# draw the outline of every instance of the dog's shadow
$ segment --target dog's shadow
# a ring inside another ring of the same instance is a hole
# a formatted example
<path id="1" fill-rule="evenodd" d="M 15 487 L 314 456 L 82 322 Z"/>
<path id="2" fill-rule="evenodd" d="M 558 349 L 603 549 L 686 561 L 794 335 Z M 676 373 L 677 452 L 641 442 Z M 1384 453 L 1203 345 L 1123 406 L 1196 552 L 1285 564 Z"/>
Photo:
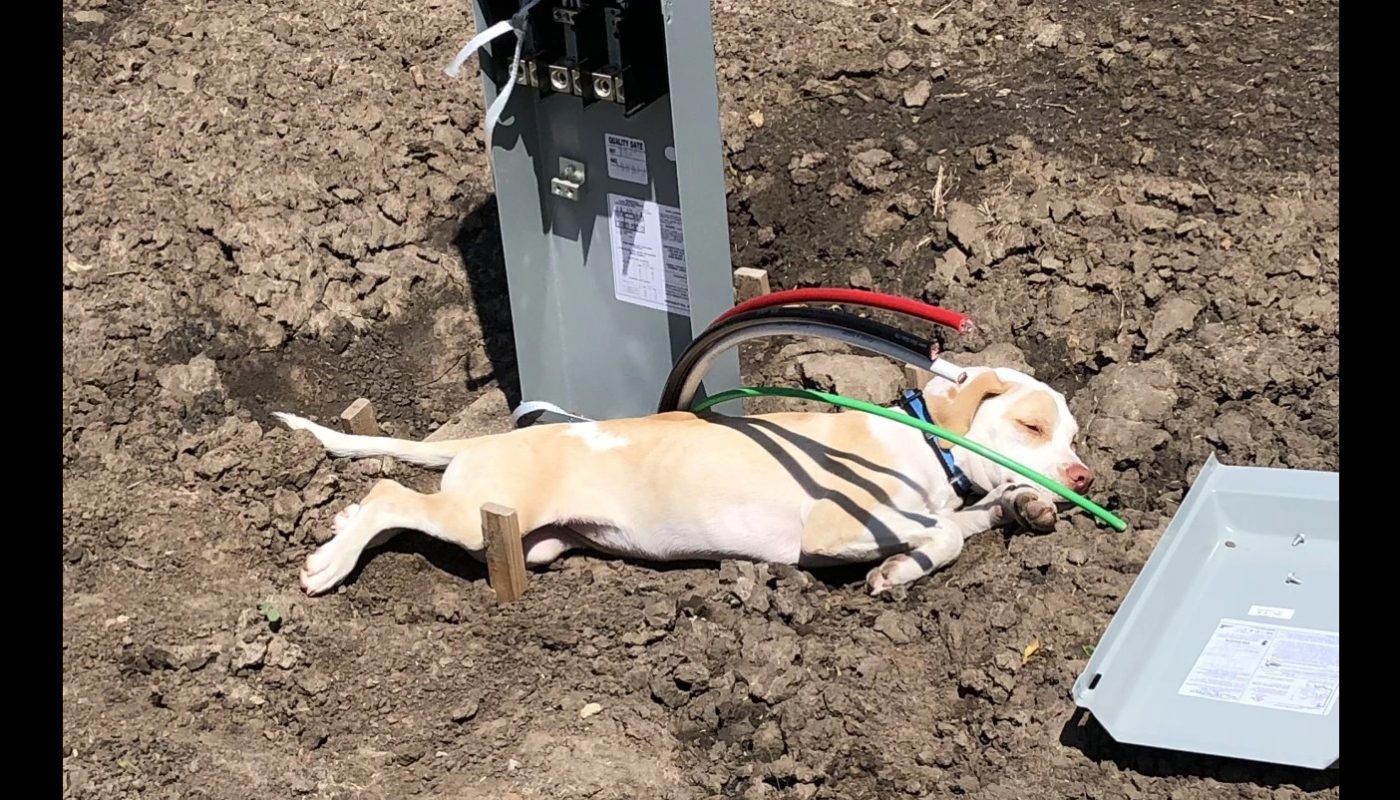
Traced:
<path id="1" fill-rule="evenodd" d="M 1254 784 L 1275 789 L 1285 786 L 1292 786 L 1309 793 L 1340 787 L 1339 765 L 1334 764 L 1332 769 L 1315 770 L 1175 751 L 1118 743 L 1092 715 L 1079 708 L 1064 725 L 1059 740 L 1063 746 L 1076 750 L 1095 763 L 1112 763 L 1122 770 L 1156 778 L 1176 777 L 1207 778 L 1226 784 Z"/>
<path id="2" fill-rule="evenodd" d="M 422 556 L 434 568 L 464 581 L 475 581 L 486 580 L 488 575 L 485 563 L 474 558 L 468 551 L 457 545 L 438 539 L 416 530 L 404 529 L 383 545 L 365 551 L 354 568 L 342 583 L 347 586 L 354 585 L 367 566 L 386 553 L 410 554 Z"/>
<path id="3" fill-rule="evenodd" d="M 368 566 L 384 553 L 417 555 L 423 557 L 431 567 L 465 582 L 487 581 L 489 577 L 486 565 L 460 546 L 437 539 L 419 531 L 406 528 L 381 546 L 366 550 L 354 568 L 342 583 L 347 587 L 355 584 Z M 625 564 L 660 573 L 694 570 L 713 572 L 720 570 L 720 563 L 700 560 L 684 560 L 656 562 L 590 550 L 579 550 L 565 554 L 547 566 L 527 568 L 531 576 L 561 570 L 573 562 L 599 561 Z M 870 564 L 850 564 L 804 568 L 816 581 L 830 589 L 845 588 L 863 584 Z"/>

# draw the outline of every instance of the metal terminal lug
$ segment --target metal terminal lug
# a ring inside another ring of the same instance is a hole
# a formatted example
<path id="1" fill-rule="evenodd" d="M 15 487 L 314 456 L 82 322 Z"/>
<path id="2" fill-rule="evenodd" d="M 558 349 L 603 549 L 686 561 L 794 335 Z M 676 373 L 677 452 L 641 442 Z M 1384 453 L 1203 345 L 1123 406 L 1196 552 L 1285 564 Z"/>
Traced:
<path id="1" fill-rule="evenodd" d="M 561 156 L 559 163 L 559 175 L 551 180 L 551 193 L 559 197 L 573 201 L 579 200 L 586 178 L 586 167 L 583 162 Z"/>
<path id="2" fill-rule="evenodd" d="M 591 84 L 592 96 L 598 100 L 616 103 L 625 104 L 624 82 L 623 77 L 611 68 L 606 68 L 591 74 Z"/>
<path id="3" fill-rule="evenodd" d="M 612 102 L 615 100 L 615 85 L 613 76 L 605 73 L 593 73 L 592 78 L 592 88 L 593 94 L 596 99 Z"/>
<path id="4" fill-rule="evenodd" d="M 561 65 L 555 64 L 549 66 L 549 80 L 550 86 L 554 91 L 562 93 L 571 93 L 571 83 L 570 70 L 567 65 Z"/>

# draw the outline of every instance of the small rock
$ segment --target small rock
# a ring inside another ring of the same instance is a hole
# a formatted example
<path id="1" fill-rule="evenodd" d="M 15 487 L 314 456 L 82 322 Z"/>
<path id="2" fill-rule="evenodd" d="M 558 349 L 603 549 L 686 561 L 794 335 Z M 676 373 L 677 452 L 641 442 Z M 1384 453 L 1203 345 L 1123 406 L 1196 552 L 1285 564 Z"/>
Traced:
<path id="1" fill-rule="evenodd" d="M 848 165 L 848 172 L 852 180 L 858 187 L 871 192 L 881 191 L 893 185 L 898 176 L 888 167 L 894 160 L 894 155 L 880 148 L 871 148 L 853 156 Z"/>
<path id="2" fill-rule="evenodd" d="M 904 225 L 906 221 L 903 216 L 890 210 L 882 201 L 871 206 L 861 219 L 861 234 L 872 240 L 876 240 L 900 230 Z"/>
<path id="3" fill-rule="evenodd" d="M 919 245 L 914 239 L 906 239 L 897 246 L 887 257 L 886 262 L 902 269 L 910 266 L 914 259 L 919 249 Z"/>
<path id="4" fill-rule="evenodd" d="M 1144 233 L 1171 229 L 1176 226 L 1178 217 L 1176 212 L 1151 206 L 1132 203 L 1128 203 L 1115 208 L 1114 213 L 1118 220 L 1129 227 L 1134 233 Z"/>
<path id="5" fill-rule="evenodd" d="M 265 662 L 270 665 L 286 670 L 293 669 L 301 658 L 302 654 L 301 648 L 295 644 L 287 641 L 283 636 L 275 636 L 268 644 Z"/>
<path id="6" fill-rule="evenodd" d="M 264 530 L 271 522 L 271 514 L 266 504 L 259 501 L 250 501 L 243 511 L 243 518 L 253 530 Z"/>
<path id="7" fill-rule="evenodd" d="M 903 94 L 903 101 L 905 106 L 911 108 L 922 108 L 926 106 L 931 96 L 932 82 L 927 79 L 923 79 L 905 90 Z"/>
<path id="8" fill-rule="evenodd" d="M 299 494 L 279 486 L 274 495 L 271 508 L 272 520 L 275 527 L 284 534 L 289 533 L 293 530 L 304 509 L 304 504 Z"/>
<path id="9" fill-rule="evenodd" d="M 600 703 L 592 702 L 585 705 L 580 709 L 579 713 L 580 719 L 587 719 L 600 713 L 603 709 Z"/>
<path id="10" fill-rule="evenodd" d="M 1083 549 L 1075 547 L 1069 549 L 1066 554 L 1066 559 L 1068 563 L 1078 566 L 1087 563 L 1089 556 Z"/>
<path id="11" fill-rule="evenodd" d="M 242 460 L 240 454 L 231 446 L 220 447 L 206 453 L 199 459 L 194 468 L 196 475 L 208 479 L 216 479 L 235 466 Z"/>
<path id="12" fill-rule="evenodd" d="M 314 696 L 322 694 L 329 690 L 332 683 L 331 678 L 319 670 L 313 668 L 300 671 L 296 673 L 295 680 L 296 685 L 308 694 Z"/>
<path id="13" fill-rule="evenodd" d="M 678 666 L 673 674 L 673 680 L 681 690 L 704 689 L 708 684 L 711 676 L 709 670 L 702 664 L 694 662 L 687 662 Z"/>
<path id="14" fill-rule="evenodd" d="M 900 192 L 899 195 L 895 195 L 895 209 L 900 213 L 912 220 L 924 213 L 924 209 L 927 209 L 928 205 L 924 200 L 908 192 Z"/>
<path id="15" fill-rule="evenodd" d="M 469 698 L 453 710 L 450 715 L 450 721 L 460 724 L 471 720 L 478 714 L 480 706 L 480 702 L 479 698 Z"/>
<path id="16" fill-rule="evenodd" d="M 954 201 L 949 203 L 946 212 L 949 235 L 967 252 L 975 254 L 978 249 L 985 248 L 986 233 L 983 227 L 986 221 L 981 211 L 966 202 Z"/>
<path id="17" fill-rule="evenodd" d="M 1059 23 L 1044 22 L 1038 26 L 1029 26 L 1034 33 L 1034 45 L 1046 48 L 1055 48 L 1064 40 L 1064 26 Z"/>
<path id="18" fill-rule="evenodd" d="M 913 22 L 913 28 L 919 33 L 925 35 L 932 35 L 938 30 L 939 26 L 938 18 L 933 16 L 918 19 Z"/>
<path id="19" fill-rule="evenodd" d="M 76 22 L 86 24 L 98 24 L 103 23 L 106 19 L 105 13 L 99 10 L 80 10 L 72 13 L 72 19 Z"/>
<path id="20" fill-rule="evenodd" d="M 324 729 L 314 726 L 308 726 L 300 735 L 299 740 L 302 746 L 309 750 L 315 750 L 322 746 L 327 740 L 328 736 Z"/>
<path id="21" fill-rule="evenodd" d="M 894 50 L 887 55 L 886 60 L 886 64 L 897 73 L 907 68 L 913 63 L 913 59 L 906 51 L 900 50 Z"/>
<path id="22" fill-rule="evenodd" d="M 166 649 L 148 645 L 143 648 L 141 656 L 152 669 L 161 670 L 170 670 L 178 667 L 177 659 Z"/>
<path id="23" fill-rule="evenodd" d="M 671 598 L 660 598 L 647 604 L 643 611 L 643 620 L 649 626 L 660 629 L 669 628 L 676 616 L 676 602 Z"/>
<path id="24" fill-rule="evenodd" d="M 1150 354 L 1158 351 L 1172 335 L 1192 329 L 1196 318 L 1202 309 L 1201 304 L 1182 297 L 1171 297 L 1162 304 L 1145 331 L 1147 338 L 1146 353 Z"/>
<path id="25" fill-rule="evenodd" d="M 1003 651 L 998 653 L 993 657 L 993 662 L 998 669 L 1010 672 L 1014 671 L 1020 667 L 1022 658 L 1020 654 Z"/>
<path id="26" fill-rule="evenodd" d="M 873 285 L 873 278 L 870 268 L 862 266 L 853 271 L 848 280 L 850 286 L 859 289 L 870 289 Z"/>
<path id="27" fill-rule="evenodd" d="M 156 371 L 156 380 L 164 392 L 179 402 L 188 405 L 194 400 L 206 394 L 223 394 L 224 388 L 214 360 L 200 354 L 185 364 L 179 364 L 162 367 Z"/>
<path id="28" fill-rule="evenodd" d="M 881 613 L 877 618 L 873 626 L 875 630 L 881 632 L 895 644 L 906 644 L 913 641 L 919 634 L 919 630 L 917 626 L 907 613 L 889 610 Z"/>
<path id="29" fill-rule="evenodd" d="M 256 640 L 251 642 L 240 642 L 236 644 L 235 653 L 230 664 L 234 670 L 250 669 L 260 667 L 264 664 L 268 649 L 268 643 Z"/>
<path id="30" fill-rule="evenodd" d="M 1000 630 L 1006 630 L 1014 626 L 1021 618 L 1020 614 L 1013 605 L 1008 604 L 1003 606 L 993 613 L 989 621 L 993 628 Z"/>
<path id="31" fill-rule="evenodd" d="M 641 630 L 628 632 L 622 635 L 619 639 L 625 644 L 635 646 L 646 646 L 662 639 L 666 636 L 666 632 L 662 630 L 657 630 L 648 628 Z"/>
<path id="32" fill-rule="evenodd" d="M 959 272 L 966 267 L 967 257 L 965 253 L 956 247 L 948 248 L 944 255 L 935 261 L 935 274 L 945 283 L 951 283 Z"/>

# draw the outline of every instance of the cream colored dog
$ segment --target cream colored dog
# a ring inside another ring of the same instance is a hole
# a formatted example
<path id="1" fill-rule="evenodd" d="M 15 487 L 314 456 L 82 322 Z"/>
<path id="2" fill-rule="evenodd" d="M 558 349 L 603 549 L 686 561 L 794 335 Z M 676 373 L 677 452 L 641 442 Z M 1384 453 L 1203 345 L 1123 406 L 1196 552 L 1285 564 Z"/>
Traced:
<path id="1" fill-rule="evenodd" d="M 527 563 L 542 566 L 570 549 L 590 548 L 617 555 L 655 561 L 730 558 L 816 566 L 884 560 L 866 576 L 870 591 L 878 593 L 929 574 L 957 559 L 968 536 L 1011 523 L 1042 531 L 1054 528 L 1057 497 L 987 460 L 956 447 L 950 451 L 982 497 L 969 505 L 956 493 L 935 451 L 917 429 L 864 413 L 786 413 L 733 417 L 675 412 L 631 419 L 536 426 L 468 440 L 424 442 L 343 434 L 287 413 L 276 415 L 292 429 L 311 431 L 334 456 L 389 456 L 429 467 L 447 467 L 438 494 L 422 494 L 385 479 L 335 518 L 335 536 L 307 559 L 300 582 L 313 596 L 335 587 L 351 572 L 366 548 L 380 545 L 403 529 L 419 530 L 485 556 L 479 508 L 488 501 L 510 506 L 518 513 Z M 1025 374 L 1009 369 L 972 368 L 961 387 L 937 377 L 924 391 L 935 421 L 1083 493 L 1093 478 L 1072 448 L 1078 428 L 1062 395 Z"/>

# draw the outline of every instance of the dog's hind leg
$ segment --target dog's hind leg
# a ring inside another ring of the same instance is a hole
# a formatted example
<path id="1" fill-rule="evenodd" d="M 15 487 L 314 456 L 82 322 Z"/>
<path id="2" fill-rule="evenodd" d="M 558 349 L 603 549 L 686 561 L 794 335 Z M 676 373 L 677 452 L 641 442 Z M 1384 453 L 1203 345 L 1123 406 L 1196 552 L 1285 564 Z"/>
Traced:
<path id="1" fill-rule="evenodd" d="M 366 549 L 384 544 L 401 530 L 417 530 L 475 551 L 483 549 L 479 510 L 471 509 L 441 493 L 429 495 L 419 493 L 390 480 L 380 480 L 361 503 L 346 508 L 334 519 L 335 536 L 309 556 L 301 573 L 301 583 L 307 593 L 313 595 L 323 593 L 335 587 L 352 571 Z"/>
<path id="2" fill-rule="evenodd" d="M 547 565 L 564 553 L 573 550 L 586 548 L 586 540 L 569 530 L 555 526 L 547 526 L 524 536 L 523 543 L 524 556 L 527 566 L 536 567 Z"/>

